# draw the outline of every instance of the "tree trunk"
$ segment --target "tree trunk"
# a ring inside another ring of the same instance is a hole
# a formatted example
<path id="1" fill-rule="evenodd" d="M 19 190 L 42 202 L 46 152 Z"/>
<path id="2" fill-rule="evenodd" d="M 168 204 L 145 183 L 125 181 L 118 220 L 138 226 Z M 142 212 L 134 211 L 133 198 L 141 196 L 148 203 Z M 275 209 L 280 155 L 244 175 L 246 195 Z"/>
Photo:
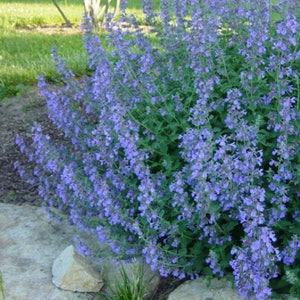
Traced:
<path id="1" fill-rule="evenodd" d="M 98 22 L 99 18 L 105 18 L 108 12 L 110 3 L 111 3 L 111 0 L 105 0 L 102 7 L 101 2 L 101 0 L 83 0 L 84 7 L 86 15 L 90 17 L 93 25 L 93 27 L 97 29 L 99 26 Z M 114 14 L 115 14 L 119 11 L 120 5 L 121 0 L 117 0 L 116 2 L 116 6 L 114 8 Z"/>
<path id="2" fill-rule="evenodd" d="M 102 0 L 84 0 L 84 3 L 85 13 L 90 17 L 94 28 L 98 28 L 98 23 L 99 9 L 101 1 Z"/>
<path id="3" fill-rule="evenodd" d="M 59 6 L 56 0 L 52 0 L 53 3 L 58 10 L 61 15 L 63 18 L 65 22 L 66 26 L 71 27 L 72 27 L 72 24 L 71 23 L 67 18 Z"/>

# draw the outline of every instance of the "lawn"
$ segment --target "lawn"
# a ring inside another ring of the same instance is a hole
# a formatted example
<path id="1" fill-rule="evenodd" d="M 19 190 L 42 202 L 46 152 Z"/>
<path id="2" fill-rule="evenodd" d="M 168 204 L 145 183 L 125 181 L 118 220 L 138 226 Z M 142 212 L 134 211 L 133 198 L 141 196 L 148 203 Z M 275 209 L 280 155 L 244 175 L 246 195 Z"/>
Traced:
<path id="1" fill-rule="evenodd" d="M 52 46 L 57 47 L 59 55 L 66 60 L 67 65 L 79 76 L 86 72 L 86 54 L 82 46 L 82 37 L 80 26 L 84 9 L 81 0 L 59 0 L 58 2 L 66 17 L 70 20 L 73 25 L 73 29 L 61 28 L 64 22 L 60 14 L 51 1 L 33 0 L 35 1 L 24 0 L 14 1 L 10 0 L 6 1 L 0 0 L 0 99 L 19 93 L 36 83 L 36 76 L 43 73 L 50 80 L 55 81 L 55 75 L 54 68 L 50 55 Z M 142 15 L 140 8 L 140 1 L 136 0 L 131 0 L 129 3 L 129 8 L 131 12 L 137 14 L 141 21 Z M 158 7 L 158 0 L 156 2 Z"/>

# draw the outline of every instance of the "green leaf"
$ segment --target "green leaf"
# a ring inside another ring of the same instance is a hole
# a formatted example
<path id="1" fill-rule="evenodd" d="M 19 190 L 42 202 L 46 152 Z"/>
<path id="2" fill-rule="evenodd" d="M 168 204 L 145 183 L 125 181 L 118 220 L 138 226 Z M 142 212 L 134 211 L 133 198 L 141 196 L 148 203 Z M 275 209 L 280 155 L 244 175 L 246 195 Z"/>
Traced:
<path id="1" fill-rule="evenodd" d="M 291 233 L 296 234 L 300 236 L 300 226 L 295 226 L 291 228 L 290 231 Z"/>
<path id="2" fill-rule="evenodd" d="M 237 221 L 231 220 L 226 223 L 222 225 L 222 227 L 223 231 L 227 232 L 231 232 L 233 228 L 234 229 L 239 223 Z"/>

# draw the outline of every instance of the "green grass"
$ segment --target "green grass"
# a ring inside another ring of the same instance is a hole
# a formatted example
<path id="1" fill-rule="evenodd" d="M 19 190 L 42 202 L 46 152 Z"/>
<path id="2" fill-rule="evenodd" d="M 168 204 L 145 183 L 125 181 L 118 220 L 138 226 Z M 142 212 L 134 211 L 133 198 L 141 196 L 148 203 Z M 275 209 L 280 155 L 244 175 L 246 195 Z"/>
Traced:
<path id="1" fill-rule="evenodd" d="M 60 24 L 65 23 L 59 12 L 50 0 L 47 1 L 43 0 L 35 0 L 31 1 L 27 0 L 11 0 L 3 1 L 5 0 L 0 0 L 0 30 L 7 30 L 20 27 L 31 26 L 51 25 L 56 24 Z M 81 20 L 83 13 L 83 3 L 79 0 L 57 0 L 60 6 L 67 17 L 72 23 L 77 23 Z"/>
<path id="2" fill-rule="evenodd" d="M 13 31 L 3 33 L 0 37 L 0 54 L 1 58 L 0 63 L 0 84 L 5 90 L 5 87 L 12 89 L 19 84 L 28 85 L 35 85 L 37 74 L 45 74 L 50 78 L 55 78 L 54 66 L 51 60 L 51 47 L 56 46 L 60 55 L 65 58 L 68 66 L 70 66 L 77 75 L 82 75 L 86 68 L 86 54 L 83 49 L 82 44 L 82 38 L 81 34 L 63 35 L 56 34 L 54 35 L 45 35 L 34 32 L 35 31 L 23 33 Z"/>
<path id="3" fill-rule="evenodd" d="M 51 57 L 51 47 L 56 45 L 59 55 L 66 60 L 67 66 L 71 68 L 76 75 L 80 76 L 86 72 L 86 54 L 82 46 L 82 36 L 80 33 L 70 34 L 44 34 L 36 30 L 37 27 L 50 26 L 60 26 L 65 22 L 58 11 L 51 1 L 39 0 L 0 0 L 0 100 L 11 95 L 21 92 L 25 87 L 35 85 L 37 75 L 42 74 L 46 76 L 49 80 L 55 81 L 56 77 L 54 66 Z M 82 0 L 57 0 L 60 6 L 66 16 L 75 27 L 79 27 L 84 10 Z M 142 14 L 139 0 L 129 0 L 129 11 L 138 15 L 142 20 Z M 156 4 L 158 8 L 159 0 L 156 0 Z"/>
<path id="4" fill-rule="evenodd" d="M 13 1 L 9 0 L 7 1 L 0 1 L 0 99 L 18 93 L 25 86 L 36 85 L 36 75 L 43 74 L 55 81 L 54 65 L 51 60 L 51 47 L 56 46 L 60 55 L 66 59 L 68 65 L 79 75 L 83 74 L 86 68 L 86 55 L 82 47 L 82 39 L 81 34 L 72 34 L 68 35 L 56 34 L 51 35 L 39 33 L 33 29 L 38 26 L 60 26 L 64 21 L 55 7 L 50 1 L 29 1 L 25 0 Z M 79 24 L 82 16 L 83 10 L 82 3 L 78 0 L 66 1 L 58 1 L 65 14 L 70 20 L 73 23 Z"/>
<path id="5" fill-rule="evenodd" d="M 144 299 L 145 294 L 146 290 L 145 289 L 147 283 L 148 285 L 150 281 L 145 283 L 144 280 L 144 275 L 145 273 L 144 266 L 135 259 L 132 263 L 131 268 L 126 268 L 123 262 L 120 262 L 120 267 L 119 271 L 112 280 L 108 279 L 106 283 L 107 285 L 107 291 L 103 293 L 100 292 L 100 299 L 107 300 L 140 300 Z M 104 267 L 104 273 L 106 271 Z"/>

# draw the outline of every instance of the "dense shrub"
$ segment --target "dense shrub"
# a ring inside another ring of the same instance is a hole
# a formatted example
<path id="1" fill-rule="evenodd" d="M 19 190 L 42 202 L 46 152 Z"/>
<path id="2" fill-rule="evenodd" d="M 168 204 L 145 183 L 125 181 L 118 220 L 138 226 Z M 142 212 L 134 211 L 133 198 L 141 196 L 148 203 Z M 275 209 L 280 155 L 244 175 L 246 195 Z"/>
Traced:
<path id="1" fill-rule="evenodd" d="M 48 206 L 58 207 L 69 213 L 72 222 L 85 230 L 90 230 L 101 243 L 106 242 L 116 254 L 129 258 L 141 255 L 150 266 L 164 275 L 195 278 L 200 275 L 233 276 L 235 284 L 242 296 L 266 299 L 272 291 L 300 293 L 299 269 L 300 225 L 299 110 L 300 101 L 299 82 L 300 53 L 299 48 L 299 1 L 280 1 L 272 6 L 268 0 L 215 0 L 161 0 L 160 14 L 153 12 L 151 1 L 142 0 L 149 28 L 145 31 L 141 30 L 133 17 L 123 13 L 119 22 L 107 22 L 109 52 L 102 47 L 96 34 L 92 34 L 86 20 L 84 41 L 89 58 L 90 75 L 78 82 L 53 50 L 53 57 L 64 84 L 57 91 L 48 87 L 43 78 L 38 79 L 41 93 L 46 99 L 51 121 L 62 132 L 69 143 L 55 143 L 49 135 L 43 133 L 40 125 L 34 125 L 32 132 L 32 144 L 27 147 L 19 135 L 16 140 L 20 148 L 36 165 L 30 180 L 38 185 L 40 194 Z M 30 176 L 19 167 L 24 176 Z"/>

